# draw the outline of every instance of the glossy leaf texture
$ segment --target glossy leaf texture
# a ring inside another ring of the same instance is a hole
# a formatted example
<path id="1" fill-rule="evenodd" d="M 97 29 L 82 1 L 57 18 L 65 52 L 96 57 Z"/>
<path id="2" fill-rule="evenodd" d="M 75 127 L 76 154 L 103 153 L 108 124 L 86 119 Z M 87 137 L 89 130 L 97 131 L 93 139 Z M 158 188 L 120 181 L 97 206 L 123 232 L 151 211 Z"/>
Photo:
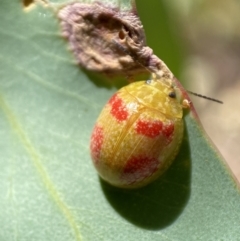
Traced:
<path id="1" fill-rule="evenodd" d="M 89 151 L 89 141 L 91 132 L 97 116 L 108 99 L 117 89 L 118 83 L 113 84 L 94 75 L 85 72 L 75 65 L 72 55 L 67 49 L 66 41 L 60 37 L 59 23 L 54 12 L 40 5 L 27 12 L 23 10 L 20 1 L 12 1 L 2 0 L 0 11 L 0 61 L 1 65 L 0 76 L 0 194 L 0 240 L 50 240 L 67 241 L 76 240 L 122 240 L 237 240 L 240 236 L 240 194 L 227 168 L 195 119 L 188 113 L 185 118 L 185 134 L 180 152 L 171 168 L 163 177 L 145 188 L 131 191 L 113 188 L 100 180 L 91 162 Z M 140 17 L 147 3 L 139 0 Z M 163 21 L 164 14 L 159 14 L 155 21 Z M 150 34 L 146 37 L 153 42 L 155 37 Z M 164 43 L 164 35 L 159 35 Z"/>

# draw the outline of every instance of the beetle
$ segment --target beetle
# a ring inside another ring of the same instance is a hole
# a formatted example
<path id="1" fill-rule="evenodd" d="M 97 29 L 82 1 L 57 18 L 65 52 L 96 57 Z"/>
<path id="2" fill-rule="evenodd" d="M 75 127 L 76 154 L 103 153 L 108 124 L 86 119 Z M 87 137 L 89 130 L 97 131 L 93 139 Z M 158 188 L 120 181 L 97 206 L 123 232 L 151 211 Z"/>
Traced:
<path id="1" fill-rule="evenodd" d="M 151 80 L 134 82 L 122 88 L 113 95 L 104 107 L 97 120 L 92 132 L 90 144 L 90 150 L 93 163 L 101 178 L 112 185 L 123 188 L 138 188 L 146 185 L 159 177 L 170 166 L 178 152 L 182 141 L 184 128 L 183 119 L 183 107 L 186 106 L 186 100 L 184 100 L 180 91 L 174 84 L 173 80 L 159 77 L 154 73 Z"/>

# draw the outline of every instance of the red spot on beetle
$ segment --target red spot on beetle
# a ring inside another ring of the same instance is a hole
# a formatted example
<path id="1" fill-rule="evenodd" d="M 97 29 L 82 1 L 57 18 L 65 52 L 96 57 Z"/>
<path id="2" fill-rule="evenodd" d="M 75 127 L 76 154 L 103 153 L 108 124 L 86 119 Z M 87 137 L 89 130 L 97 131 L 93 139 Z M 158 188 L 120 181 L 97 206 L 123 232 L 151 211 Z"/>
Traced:
<path id="1" fill-rule="evenodd" d="M 164 126 L 163 129 L 163 133 L 167 138 L 167 143 L 165 144 L 169 144 L 172 140 L 173 138 L 174 128 L 174 124 L 172 123 L 169 124 Z"/>
<path id="2" fill-rule="evenodd" d="M 99 126 L 96 125 L 93 130 L 91 138 L 91 143 L 90 147 L 92 159 L 93 159 L 95 163 L 98 163 L 102 146 L 103 142 L 103 128 Z"/>
<path id="3" fill-rule="evenodd" d="M 111 104 L 111 109 L 110 113 L 119 121 L 125 121 L 128 117 L 128 112 L 124 103 L 121 98 L 119 98 L 117 94 L 114 94 L 109 101 L 110 106 Z"/>
<path id="4" fill-rule="evenodd" d="M 159 162 L 158 158 L 142 156 L 138 157 L 133 157 L 127 161 L 123 171 L 122 178 L 123 179 L 129 183 L 127 184 L 133 183 L 137 181 L 140 181 L 150 176 L 155 172 L 158 170 Z"/>
<path id="5" fill-rule="evenodd" d="M 137 133 L 148 137 L 150 138 L 154 138 L 158 136 L 162 131 L 163 127 L 163 123 L 159 121 L 147 121 L 139 120 L 137 123 L 136 128 L 137 129 L 135 129 Z"/>

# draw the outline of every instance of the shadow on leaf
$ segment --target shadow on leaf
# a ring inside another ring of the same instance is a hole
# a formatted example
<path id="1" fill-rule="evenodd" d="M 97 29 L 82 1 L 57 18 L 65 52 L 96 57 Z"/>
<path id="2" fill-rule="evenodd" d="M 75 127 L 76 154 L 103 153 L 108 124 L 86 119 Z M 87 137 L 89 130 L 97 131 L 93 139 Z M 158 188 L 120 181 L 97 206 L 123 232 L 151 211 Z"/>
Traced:
<path id="1" fill-rule="evenodd" d="M 182 145 L 179 152 L 173 164 L 163 176 L 151 184 L 140 189 L 132 190 L 121 189 L 112 186 L 100 179 L 101 185 L 106 198 L 115 210 L 124 218 L 135 225 L 145 229 L 154 230 L 162 229 L 170 225 L 179 217 L 187 203 L 190 196 L 191 167 L 190 152 L 187 135 L 186 131 L 185 131 Z"/>
<path id="2" fill-rule="evenodd" d="M 110 89 L 114 88 L 119 89 L 133 82 L 138 81 L 146 80 L 150 78 L 149 75 L 150 74 L 146 74 L 131 76 L 113 76 L 115 75 L 109 76 L 98 73 L 91 72 L 87 70 L 83 69 L 81 69 L 88 77 L 88 79 L 92 81 L 96 86 L 100 88 L 100 87 L 108 89 Z"/>

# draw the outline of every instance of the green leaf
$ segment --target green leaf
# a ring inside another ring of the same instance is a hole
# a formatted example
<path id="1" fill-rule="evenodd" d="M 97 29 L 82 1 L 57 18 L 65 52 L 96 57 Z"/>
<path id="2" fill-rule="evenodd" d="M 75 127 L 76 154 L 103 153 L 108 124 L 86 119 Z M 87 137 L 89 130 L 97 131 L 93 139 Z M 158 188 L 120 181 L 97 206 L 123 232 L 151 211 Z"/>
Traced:
<path id="1" fill-rule="evenodd" d="M 240 194 L 224 163 L 208 140 L 195 118 L 190 114 L 185 117 L 185 135 L 180 152 L 171 168 L 162 178 L 144 188 L 130 191 L 113 188 L 100 180 L 92 165 L 89 153 L 89 140 L 92 128 L 101 109 L 110 96 L 116 91 L 115 85 L 83 71 L 75 65 L 72 55 L 67 49 L 67 44 L 60 36 L 59 23 L 54 12 L 50 9 L 39 6 L 28 12 L 24 12 L 19 1 L 6 1 L 1 2 L 0 15 L 1 26 L 0 31 L 0 147 L 1 155 L 0 188 L 1 192 L 0 205 L 0 240 L 42 240 L 46 241 L 97 240 L 238 240 L 240 234 Z M 150 34 L 147 39 L 155 39 Z"/>

